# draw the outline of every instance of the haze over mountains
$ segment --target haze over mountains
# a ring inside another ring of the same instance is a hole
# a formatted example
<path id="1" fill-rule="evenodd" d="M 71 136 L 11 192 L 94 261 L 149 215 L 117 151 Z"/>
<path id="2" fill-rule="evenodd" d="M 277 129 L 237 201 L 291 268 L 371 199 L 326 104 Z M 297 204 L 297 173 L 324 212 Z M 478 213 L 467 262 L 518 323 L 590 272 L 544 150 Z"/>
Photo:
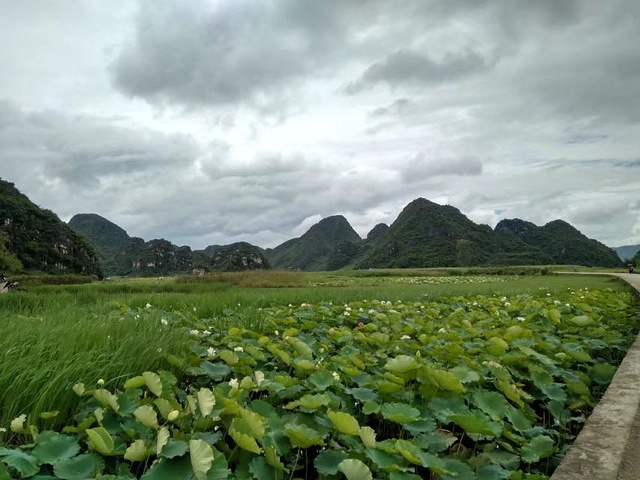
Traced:
<path id="1" fill-rule="evenodd" d="M 391 225 L 377 224 L 363 240 L 342 215 L 325 217 L 300 237 L 289 240 L 274 248 L 265 250 L 245 242 L 239 242 L 229 245 L 212 245 L 202 250 L 193 250 L 188 246 L 177 246 L 164 239 L 145 240 L 137 237 L 130 237 L 126 231 L 114 223 L 96 214 L 77 214 L 65 225 L 51 212 L 43 210 L 31 202 L 10 183 L 0 181 L 0 269 L 67 273 L 152 276 L 176 273 L 203 273 L 207 271 L 227 271 L 274 268 L 313 271 L 345 268 L 390 268 L 510 265 L 574 264 L 598 267 L 618 267 L 622 264 L 615 251 L 599 242 L 588 238 L 563 220 L 554 220 L 541 227 L 520 219 L 503 220 L 494 228 L 474 223 L 453 206 L 443 206 L 422 198 L 410 202 Z"/>

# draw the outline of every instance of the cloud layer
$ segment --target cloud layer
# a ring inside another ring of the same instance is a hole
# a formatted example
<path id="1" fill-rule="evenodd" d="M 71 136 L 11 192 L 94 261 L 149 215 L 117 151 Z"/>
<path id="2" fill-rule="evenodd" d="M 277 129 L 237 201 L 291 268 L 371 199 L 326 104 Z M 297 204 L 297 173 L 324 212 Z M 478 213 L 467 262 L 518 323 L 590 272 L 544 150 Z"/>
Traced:
<path id="1" fill-rule="evenodd" d="M 476 221 L 493 225 L 503 218 L 519 217 L 541 224 L 562 217 L 587 234 L 611 245 L 640 243 L 640 149 L 640 49 L 640 4 L 634 1 L 414 0 L 393 4 L 382 0 L 315 1 L 311 0 L 209 0 L 205 2 L 124 2 L 115 9 L 98 2 L 79 2 L 72 14 L 66 3 L 54 1 L 37 15 L 33 4 L 0 1 L 6 14 L 0 21 L 0 41 L 23 46 L 21 51 L 0 51 L 0 62 L 9 66 L 0 83 L 0 174 L 35 200 L 66 218 L 82 211 L 98 213 L 123 226 L 133 235 L 164 238 L 198 247 L 242 239 L 269 247 L 303 232 L 316 218 L 344 213 L 363 237 L 376 222 L 392 222 L 404 205 L 417 196 L 454 205 Z"/>

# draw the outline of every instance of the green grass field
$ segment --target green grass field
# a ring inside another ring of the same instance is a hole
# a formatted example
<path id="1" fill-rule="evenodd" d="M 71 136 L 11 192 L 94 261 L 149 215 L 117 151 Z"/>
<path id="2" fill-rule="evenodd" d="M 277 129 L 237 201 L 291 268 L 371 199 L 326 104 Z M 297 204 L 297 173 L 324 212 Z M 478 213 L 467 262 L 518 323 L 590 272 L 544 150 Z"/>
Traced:
<path id="1" fill-rule="evenodd" d="M 57 430 L 71 422 L 81 400 L 72 390 L 73 385 L 80 383 L 90 386 L 105 378 L 109 390 L 121 389 L 126 380 L 148 371 L 168 370 L 177 376 L 178 385 L 190 379 L 184 365 L 194 354 L 193 339 L 188 330 L 194 328 L 211 332 L 212 338 L 221 338 L 234 326 L 259 335 L 269 333 L 273 327 L 272 317 L 288 307 L 299 308 L 300 304 L 357 305 L 361 302 L 389 302 L 393 304 L 418 304 L 422 302 L 469 303 L 470 299 L 513 298 L 563 298 L 582 289 L 591 291 L 628 292 L 630 287 L 619 281 L 603 277 L 540 275 L 538 271 L 509 271 L 502 275 L 468 275 L 477 272 L 461 271 L 444 276 L 442 271 L 429 270 L 321 273 L 283 272 L 228 274 L 202 278 L 128 279 L 81 284 L 49 285 L 33 282 L 26 292 L 13 293 L 0 296 L 0 317 L 3 327 L 0 339 L 0 427 L 8 428 L 10 421 L 22 414 L 27 415 L 30 423 L 40 428 Z M 0 439 L 11 442 L 24 441 L 7 431 Z M 40 418 L 44 412 L 59 411 L 49 419 Z M 294 329 L 297 321 L 284 318 Z"/>

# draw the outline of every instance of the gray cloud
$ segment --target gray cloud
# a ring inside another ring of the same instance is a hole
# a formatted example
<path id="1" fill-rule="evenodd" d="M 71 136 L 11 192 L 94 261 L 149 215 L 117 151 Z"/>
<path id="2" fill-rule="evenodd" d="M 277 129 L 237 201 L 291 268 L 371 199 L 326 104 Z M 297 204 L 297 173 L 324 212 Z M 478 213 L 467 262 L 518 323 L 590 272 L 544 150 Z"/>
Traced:
<path id="1" fill-rule="evenodd" d="M 640 3 L 634 0 L 537 0 L 325 0 L 217 0 L 209 2 L 125 1 L 116 6 L 93 2 L 53 0 L 37 10 L 32 2 L 4 2 L 0 22 L 0 43 L 20 47 L 0 50 L 0 90 L 12 102 L 0 104 L 0 176 L 13 181 L 38 203 L 67 218 L 79 211 L 95 211 L 145 238 L 162 237 L 195 247 L 243 239 L 268 247 L 299 233 L 313 219 L 338 213 L 345 214 L 363 236 L 377 222 L 391 223 L 404 205 L 418 196 L 454 205 L 477 221 L 494 224 L 501 218 L 516 216 L 542 224 L 557 217 L 570 221 L 587 234 L 613 244 L 640 243 L 637 173 L 640 131 Z"/>
<path id="2" fill-rule="evenodd" d="M 482 174 L 483 166 L 481 160 L 474 157 L 450 158 L 428 158 L 421 152 L 408 162 L 402 172 L 402 178 L 405 183 L 414 183 L 423 181 L 427 179 L 439 176 L 476 176 Z"/>
<path id="3" fill-rule="evenodd" d="M 358 80 L 348 85 L 345 90 L 348 94 L 357 93 L 365 88 L 381 83 L 385 83 L 392 87 L 403 84 L 434 84 L 447 81 L 454 81 L 460 78 L 487 70 L 490 66 L 490 62 L 481 56 L 473 52 L 465 52 L 459 55 L 447 55 L 440 61 L 435 61 L 420 53 L 409 50 L 399 50 L 388 56 L 385 60 L 376 63 L 369 67 Z"/>

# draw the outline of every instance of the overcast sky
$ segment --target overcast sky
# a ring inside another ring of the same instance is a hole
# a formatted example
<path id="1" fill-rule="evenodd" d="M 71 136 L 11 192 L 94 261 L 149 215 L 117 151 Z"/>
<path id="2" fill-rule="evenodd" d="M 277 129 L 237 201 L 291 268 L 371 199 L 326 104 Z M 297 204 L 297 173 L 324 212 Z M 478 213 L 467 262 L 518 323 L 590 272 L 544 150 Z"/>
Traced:
<path id="1" fill-rule="evenodd" d="M 54 211 L 65 221 L 76 213 L 97 213 L 122 226 L 133 236 L 166 239 L 195 248 L 244 240 L 267 248 L 302 233 L 322 217 L 342 213 L 363 237 L 378 222 L 391 223 L 408 202 L 418 197 L 455 206 L 474 221 L 494 225 L 502 219 L 518 217 L 541 225 L 561 217 L 589 236 L 613 246 L 640 242 L 640 4 L 639 0 L 196 0 L 190 1 L 0 0 L 0 177 L 13 182 L 36 203 Z"/>

